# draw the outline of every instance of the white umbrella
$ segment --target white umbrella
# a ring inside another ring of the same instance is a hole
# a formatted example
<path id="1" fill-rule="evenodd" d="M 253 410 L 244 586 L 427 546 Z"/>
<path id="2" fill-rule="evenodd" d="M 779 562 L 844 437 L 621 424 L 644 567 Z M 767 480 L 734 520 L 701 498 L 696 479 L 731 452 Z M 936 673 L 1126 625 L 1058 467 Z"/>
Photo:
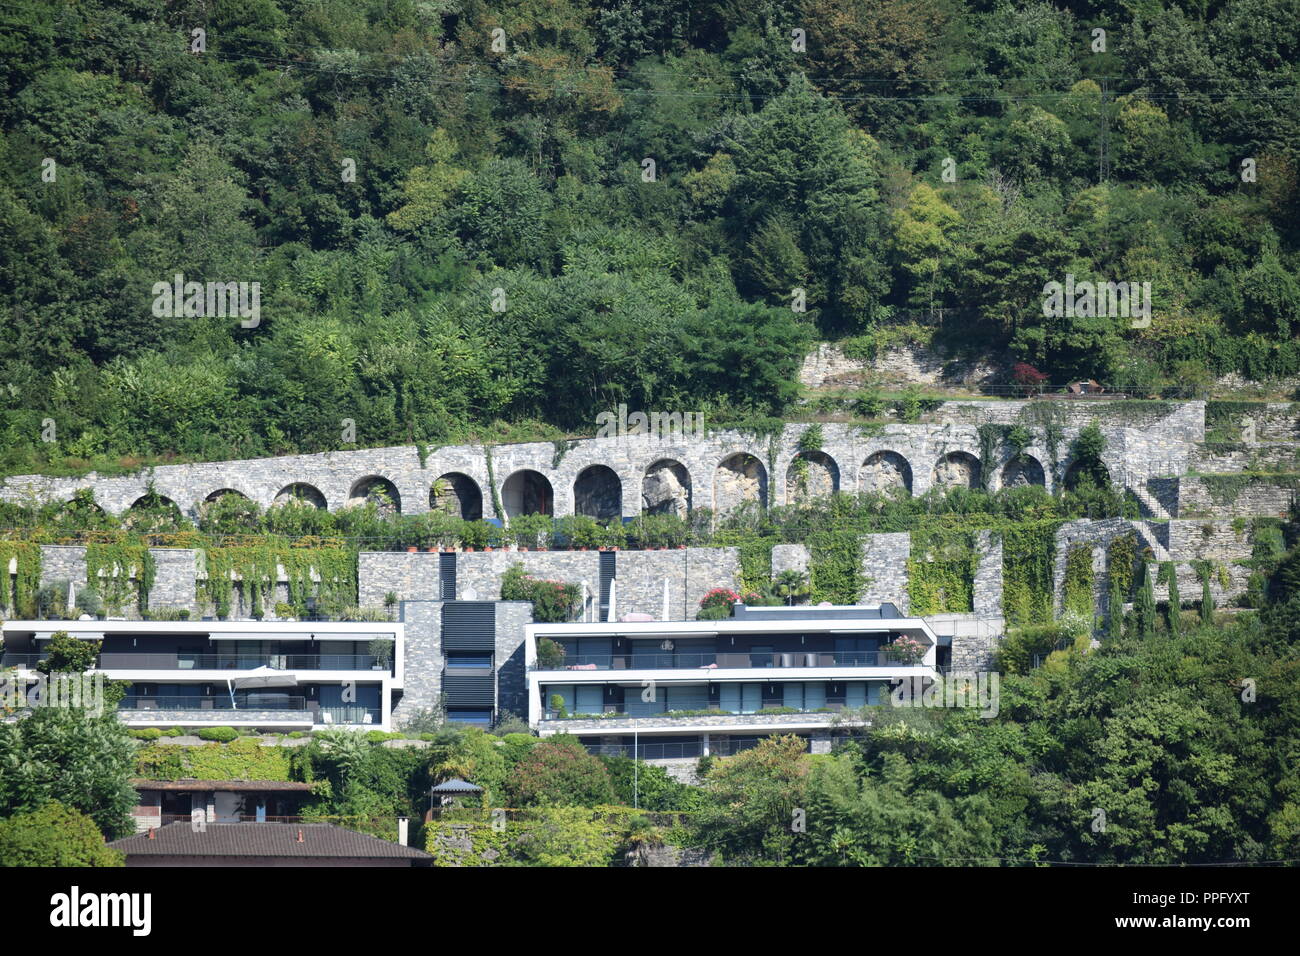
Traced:
<path id="1" fill-rule="evenodd" d="M 244 675 L 240 677 L 228 679 L 228 686 L 233 710 L 235 707 L 234 692 L 236 688 L 243 689 L 258 687 L 274 687 L 297 686 L 298 682 L 295 675 L 276 670 L 266 665 L 262 665 L 249 671 Z"/>

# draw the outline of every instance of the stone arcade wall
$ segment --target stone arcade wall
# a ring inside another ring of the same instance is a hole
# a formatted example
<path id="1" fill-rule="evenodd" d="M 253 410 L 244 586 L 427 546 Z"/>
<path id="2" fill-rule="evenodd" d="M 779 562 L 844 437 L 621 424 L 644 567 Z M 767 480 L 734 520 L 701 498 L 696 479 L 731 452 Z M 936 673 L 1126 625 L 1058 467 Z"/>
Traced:
<path id="1" fill-rule="evenodd" d="M 775 504 L 809 494 L 830 489 L 853 492 L 896 483 L 919 495 L 938 483 L 969 480 L 986 470 L 993 490 L 1012 477 L 1009 449 L 1000 449 L 998 461 L 980 462 L 979 424 L 1031 424 L 1046 414 L 1062 422 L 1065 440 L 1057 454 L 1068 455 L 1068 442 L 1087 422 L 1100 421 L 1108 441 L 1106 459 L 1113 476 L 1122 479 L 1185 472 L 1191 443 L 1204 439 L 1204 403 L 966 401 L 944 403 L 928 424 L 886 425 L 871 429 L 837 423 L 823 424 L 822 455 L 812 456 L 807 469 L 793 467 L 805 425 L 788 425 L 773 439 L 726 430 L 702 436 L 584 438 L 563 446 L 543 442 L 496 446 L 489 453 L 496 489 L 507 511 L 537 494 L 516 494 L 520 471 L 532 471 L 549 486 L 555 515 L 573 514 L 577 503 L 603 514 L 618 500 L 624 517 L 636 516 L 647 506 L 682 512 L 685 507 L 723 509 L 764 494 Z M 119 514 L 145 494 L 149 485 L 191 515 L 216 492 L 237 491 L 266 508 L 294 486 L 333 511 L 363 497 L 368 483 L 387 482 L 404 514 L 428 511 L 437 481 L 443 478 L 443 503 L 463 502 L 472 514 L 496 517 L 486 449 L 476 446 L 448 446 L 430 452 L 422 464 L 416 448 L 407 446 L 239 461 L 162 466 L 132 475 L 55 478 L 34 475 L 11 477 L 0 490 L 0 499 L 66 501 L 82 488 L 92 488 L 102 507 Z M 1041 469 L 1049 489 L 1064 472 L 1069 460 L 1062 460 L 1054 474 L 1048 449 L 1040 446 L 1042 429 L 1034 427 L 1035 441 L 1026 451 Z"/>

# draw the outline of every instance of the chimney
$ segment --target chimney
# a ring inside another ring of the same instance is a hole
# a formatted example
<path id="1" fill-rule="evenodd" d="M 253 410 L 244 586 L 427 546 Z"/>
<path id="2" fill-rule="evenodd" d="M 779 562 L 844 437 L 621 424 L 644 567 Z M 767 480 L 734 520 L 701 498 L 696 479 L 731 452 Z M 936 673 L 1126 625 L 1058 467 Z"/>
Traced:
<path id="1" fill-rule="evenodd" d="M 409 821 L 407 817 L 398 817 L 398 843 L 403 846 L 408 846 L 409 826 Z"/>
<path id="2" fill-rule="evenodd" d="M 297 834 L 297 843 L 305 843 L 304 838 L 303 831 L 300 827 Z"/>
<path id="3" fill-rule="evenodd" d="M 151 827 L 148 832 L 148 839 L 152 840 L 156 839 L 156 833 L 155 829 Z"/>

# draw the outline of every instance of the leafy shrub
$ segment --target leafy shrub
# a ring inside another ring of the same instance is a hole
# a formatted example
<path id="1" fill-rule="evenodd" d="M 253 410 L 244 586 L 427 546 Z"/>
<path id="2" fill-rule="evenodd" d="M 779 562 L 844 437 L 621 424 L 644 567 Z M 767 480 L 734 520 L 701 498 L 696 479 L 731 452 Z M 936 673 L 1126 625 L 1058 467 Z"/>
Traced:
<path id="1" fill-rule="evenodd" d="M 227 743 L 235 740 L 240 736 L 240 732 L 230 727 L 221 726 L 217 727 L 205 727 L 198 730 L 196 735 L 203 740 Z"/>

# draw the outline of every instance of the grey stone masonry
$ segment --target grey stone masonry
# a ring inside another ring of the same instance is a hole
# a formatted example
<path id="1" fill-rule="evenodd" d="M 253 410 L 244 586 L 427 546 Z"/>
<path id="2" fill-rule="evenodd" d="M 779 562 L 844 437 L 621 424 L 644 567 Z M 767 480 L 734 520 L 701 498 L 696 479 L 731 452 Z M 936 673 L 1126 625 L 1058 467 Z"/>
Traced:
<path id="1" fill-rule="evenodd" d="M 119 719 L 130 725 L 196 726 L 201 725 L 228 726 L 246 726 L 250 725 L 267 726 L 303 725 L 304 729 L 312 724 L 313 716 L 310 710 L 241 710 L 140 710 L 118 711 Z"/>
<path id="2" fill-rule="evenodd" d="M 527 715 L 527 684 L 524 651 L 525 626 L 532 622 L 532 605 L 527 602 L 501 602 L 496 605 L 496 632 L 495 655 L 497 686 L 497 713 L 508 712 L 520 718 Z"/>
<path id="3" fill-rule="evenodd" d="M 910 556 L 910 534 L 905 532 L 867 535 L 863 547 L 862 571 L 867 581 L 859 603 L 866 605 L 876 605 L 886 602 L 894 603 L 904 614 L 908 612 L 910 606 L 907 563 Z"/>
<path id="4" fill-rule="evenodd" d="M 995 651 L 1006 630 L 1005 621 L 1000 615 L 956 614 L 931 615 L 925 619 L 938 636 L 951 638 L 951 669 L 954 674 L 971 674 L 994 669 Z"/>
<path id="5" fill-rule="evenodd" d="M 808 548 L 801 544 L 780 544 L 772 547 L 771 562 L 772 575 L 774 579 L 783 572 L 793 570 L 806 575 L 809 571 L 811 557 Z"/>
<path id="6" fill-rule="evenodd" d="M 155 580 L 149 596 L 149 609 L 175 608 L 189 610 L 192 618 L 197 618 L 200 610 L 196 598 L 197 552 L 192 549 L 151 548 L 150 552 L 155 562 Z M 41 545 L 41 585 L 45 586 L 57 581 L 71 581 L 78 593 L 87 584 L 86 550 L 84 546 L 64 545 Z M 122 609 L 122 616 L 135 620 L 141 616 L 133 598 Z"/>
<path id="7" fill-rule="evenodd" d="M 663 616 L 665 579 L 668 583 L 670 620 L 693 620 L 700 600 L 712 587 L 739 587 L 739 551 L 735 548 L 688 548 L 676 550 L 616 552 L 616 609 L 618 616 L 633 612 L 651 614 L 657 619 Z M 600 577 L 600 553 L 596 551 L 497 551 L 457 553 L 457 600 L 499 600 L 502 576 L 515 564 L 522 564 L 526 572 L 533 577 L 587 585 L 590 603 L 598 596 Z M 440 600 L 438 553 L 363 552 L 358 559 L 359 594 L 362 606 L 378 606 L 388 591 L 396 591 L 400 600 Z"/>
<path id="8" fill-rule="evenodd" d="M 402 697 L 393 709 L 392 722 L 395 728 L 400 729 L 405 719 L 418 712 L 436 705 L 441 694 L 441 682 L 444 663 L 441 647 L 442 601 L 408 600 L 401 603 L 401 620 L 404 625 L 404 687 Z"/>
<path id="9" fill-rule="evenodd" d="M 674 727 L 680 723 L 684 733 L 692 733 L 697 727 L 724 728 L 751 725 L 776 728 L 787 727 L 793 728 L 827 726 L 846 719 L 842 714 L 834 712 L 792 714 L 744 715 L 728 714 L 670 717 L 633 718 L 617 715 L 606 718 L 580 718 L 557 720 L 542 720 L 537 724 L 541 736 L 564 733 L 582 735 L 630 733 L 634 724 L 643 727 L 653 722 L 658 726 Z"/>
<path id="10" fill-rule="evenodd" d="M 789 503 L 811 477 L 812 489 L 858 492 L 891 480 L 918 496 L 936 484 L 973 480 L 980 471 L 987 472 L 989 487 L 996 490 L 1005 481 L 1033 480 L 1051 487 L 1069 460 L 1052 469 L 1044 424 L 1049 419 L 1060 423 L 1064 442 L 1056 452 L 1067 460 L 1070 439 L 1086 424 L 1099 421 L 1107 438 L 1106 463 L 1115 478 L 1185 472 L 1190 445 L 1204 438 L 1204 403 L 993 401 L 946 401 L 925 424 L 891 424 L 872 429 L 841 423 L 824 423 L 820 453 L 810 456 L 797 445 L 808 425 L 790 424 L 771 439 L 735 431 L 579 439 L 560 457 L 551 442 L 499 445 L 489 451 L 496 493 L 511 516 L 525 507 L 521 490 L 527 476 L 551 498 L 555 515 L 574 514 L 576 503 L 622 499 L 622 516 L 639 515 L 648 501 L 661 502 L 666 489 L 685 496 L 692 508 L 724 509 L 744 499 Z M 10 477 L 0 489 L 0 498 L 12 501 L 67 501 L 80 489 L 92 488 L 101 507 L 117 515 L 143 497 L 151 482 L 156 491 L 192 516 L 208 498 L 225 491 L 235 491 L 265 507 L 294 493 L 334 510 L 364 500 L 368 488 L 383 487 L 403 514 L 429 511 L 437 482 L 455 489 L 457 500 L 481 502 L 482 515 L 496 518 L 487 450 L 480 446 L 446 446 L 429 453 L 423 463 L 415 446 L 399 446 L 249 460 L 160 466 L 131 475 L 58 478 L 35 475 Z M 1033 437 L 1020 462 L 1012 462 L 1010 449 L 999 448 L 997 461 L 980 462 L 979 424 L 1025 424 Z M 801 454 L 811 467 L 793 467 Z"/>
<path id="11" fill-rule="evenodd" d="M 977 531 L 975 543 L 977 562 L 973 585 L 973 612 L 978 615 L 1002 616 L 1003 611 L 1003 578 L 1002 574 L 1003 548 L 1001 537 L 988 530 Z"/>
<path id="12" fill-rule="evenodd" d="M 1179 480 L 1178 517 L 1187 518 L 1205 517 L 1214 518 L 1260 515 L 1286 516 L 1296 496 L 1297 481 L 1285 482 L 1262 475 L 1258 476 L 1230 476 L 1223 481 L 1226 487 L 1218 488 L 1214 477 L 1185 476 Z M 1239 483 L 1234 485 L 1226 485 L 1230 481 Z"/>
<path id="13" fill-rule="evenodd" d="M 1195 448 L 1188 467 L 1194 472 L 1204 474 L 1225 474 L 1246 471 L 1285 472 L 1300 469 L 1300 447 L 1293 441 L 1276 442 L 1226 442 L 1206 443 Z"/>

